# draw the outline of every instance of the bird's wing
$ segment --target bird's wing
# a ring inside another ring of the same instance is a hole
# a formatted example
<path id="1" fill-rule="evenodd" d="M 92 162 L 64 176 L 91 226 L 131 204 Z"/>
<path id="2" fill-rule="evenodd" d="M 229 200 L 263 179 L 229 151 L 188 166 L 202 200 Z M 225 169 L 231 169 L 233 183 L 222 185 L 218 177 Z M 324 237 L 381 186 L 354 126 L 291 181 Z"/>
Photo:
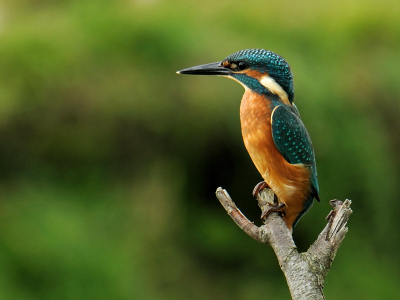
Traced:
<path id="1" fill-rule="evenodd" d="M 283 105 L 276 106 L 272 112 L 271 123 L 273 140 L 276 146 L 287 162 L 291 164 L 303 164 L 311 169 L 312 195 L 319 201 L 319 191 L 315 157 L 311 139 L 306 129 L 299 116 L 291 111 L 289 108 Z"/>
<path id="2" fill-rule="evenodd" d="M 300 113 L 297 107 L 294 102 L 292 102 L 292 106 L 291 106 L 293 113 L 294 111 L 296 115 L 300 118 L 301 118 Z"/>

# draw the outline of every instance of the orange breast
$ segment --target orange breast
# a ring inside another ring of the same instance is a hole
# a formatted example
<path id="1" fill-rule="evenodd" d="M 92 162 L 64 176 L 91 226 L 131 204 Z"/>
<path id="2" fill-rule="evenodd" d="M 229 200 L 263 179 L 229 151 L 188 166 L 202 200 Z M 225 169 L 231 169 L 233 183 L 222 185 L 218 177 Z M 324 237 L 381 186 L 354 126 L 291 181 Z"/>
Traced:
<path id="1" fill-rule="evenodd" d="M 279 201 L 287 206 L 284 208 L 285 214 L 284 220 L 290 230 L 293 223 L 303 208 L 303 204 L 309 195 L 310 191 L 310 170 L 301 164 L 292 165 L 286 161 L 277 148 L 273 140 L 271 126 L 271 115 L 270 100 L 265 97 L 247 90 L 246 91 L 241 102 L 240 113 L 243 140 L 251 158 L 259 172 L 265 181 L 273 190 L 277 196 Z"/>

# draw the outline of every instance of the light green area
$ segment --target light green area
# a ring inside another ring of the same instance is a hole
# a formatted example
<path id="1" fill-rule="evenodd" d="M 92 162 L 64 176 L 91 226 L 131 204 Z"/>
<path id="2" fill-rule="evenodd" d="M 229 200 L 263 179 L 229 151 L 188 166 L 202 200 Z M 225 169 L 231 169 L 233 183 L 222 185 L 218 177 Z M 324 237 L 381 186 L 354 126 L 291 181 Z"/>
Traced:
<path id="1" fill-rule="evenodd" d="M 222 59 L 233 52 L 247 48 L 263 48 L 274 51 L 287 59 L 294 73 L 296 93 L 295 101 L 312 138 L 316 154 L 322 200 L 300 222 L 295 231 L 295 240 L 300 249 L 306 250 L 324 226 L 330 199 L 352 199 L 354 214 L 350 219 L 349 230 L 325 283 L 326 299 L 398 299 L 400 230 L 399 226 L 400 130 L 400 59 L 400 2 L 392 1 L 177 1 L 138 0 L 90 1 L 7 0 L 0 3 L 0 300 L 70 299 L 142 299 L 156 300 L 213 299 L 289 299 L 289 292 L 272 250 L 255 242 L 236 227 L 217 202 L 213 193 L 218 186 L 225 187 L 245 214 L 257 222 L 260 212 L 250 194 L 255 184 L 261 179 L 244 148 L 241 137 L 238 111 L 243 88 L 235 82 L 221 78 L 178 76 L 176 70 Z"/>

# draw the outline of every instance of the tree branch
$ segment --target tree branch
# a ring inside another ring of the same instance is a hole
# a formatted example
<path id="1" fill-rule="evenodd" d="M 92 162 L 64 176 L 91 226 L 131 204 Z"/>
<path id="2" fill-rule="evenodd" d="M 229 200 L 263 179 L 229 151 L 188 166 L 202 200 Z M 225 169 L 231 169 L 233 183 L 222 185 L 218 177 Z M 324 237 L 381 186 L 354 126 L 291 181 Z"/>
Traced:
<path id="1" fill-rule="evenodd" d="M 307 252 L 299 253 L 290 233 L 283 220 L 276 211 L 272 213 L 265 219 L 265 224 L 260 227 L 256 226 L 244 216 L 230 197 L 226 190 L 218 188 L 216 192 L 217 197 L 229 215 L 241 229 L 254 239 L 262 243 L 271 245 L 278 259 L 281 268 L 286 278 L 293 300 L 320 299 L 325 299 L 323 293 L 324 281 L 327 274 L 330 269 L 336 253 L 348 230 L 346 226 L 349 218 L 352 212 L 350 208 L 351 201 L 347 199 L 344 203 L 338 200 L 331 200 L 330 203 L 333 209 L 327 217 L 328 223 L 317 239 L 310 247 Z M 271 189 L 266 188 L 259 192 L 257 197 L 258 203 L 263 212 L 270 205 L 277 205 L 277 199 Z"/>

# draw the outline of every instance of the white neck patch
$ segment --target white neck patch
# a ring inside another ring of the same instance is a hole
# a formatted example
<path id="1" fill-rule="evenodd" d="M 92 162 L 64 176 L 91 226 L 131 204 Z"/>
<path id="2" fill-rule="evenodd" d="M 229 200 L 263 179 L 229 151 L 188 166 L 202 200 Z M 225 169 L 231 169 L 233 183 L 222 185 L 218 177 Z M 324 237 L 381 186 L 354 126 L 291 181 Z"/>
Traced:
<path id="1" fill-rule="evenodd" d="M 286 102 L 290 103 L 287 94 L 283 89 L 274 79 L 267 75 L 264 75 L 259 81 L 262 85 L 268 89 L 269 91 L 278 96 L 285 102 Z"/>

